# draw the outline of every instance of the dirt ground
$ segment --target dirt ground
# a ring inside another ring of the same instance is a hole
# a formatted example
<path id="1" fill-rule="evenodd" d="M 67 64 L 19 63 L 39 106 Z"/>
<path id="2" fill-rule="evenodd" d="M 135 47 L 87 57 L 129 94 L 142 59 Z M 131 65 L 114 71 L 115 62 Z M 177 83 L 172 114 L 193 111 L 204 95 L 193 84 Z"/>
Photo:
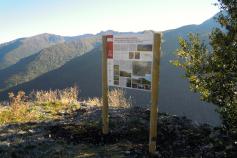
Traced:
<path id="1" fill-rule="evenodd" d="M 0 128 L 0 158 L 7 158 L 67 158 L 72 157 L 76 158 L 87 157 L 114 157 L 152 157 L 148 154 L 149 118 L 150 110 L 140 107 L 125 109 L 110 109 L 110 133 L 105 137 L 101 132 L 101 110 L 98 108 L 88 108 L 84 107 L 72 114 L 64 114 L 64 118 L 60 120 L 53 120 L 49 122 L 34 122 L 22 124 L 7 125 Z M 225 135 L 218 129 L 216 129 L 206 124 L 202 125 L 194 123 L 186 118 L 182 117 L 173 116 L 166 114 L 159 114 L 158 125 L 157 152 L 153 157 L 202 157 L 237 157 L 237 147 L 233 138 Z"/>

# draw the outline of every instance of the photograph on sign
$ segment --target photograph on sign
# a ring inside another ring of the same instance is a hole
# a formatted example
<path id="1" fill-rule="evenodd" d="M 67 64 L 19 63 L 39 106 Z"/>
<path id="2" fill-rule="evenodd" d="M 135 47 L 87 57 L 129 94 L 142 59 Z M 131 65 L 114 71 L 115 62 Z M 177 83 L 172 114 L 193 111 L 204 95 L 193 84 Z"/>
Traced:
<path id="1" fill-rule="evenodd" d="M 107 35 L 107 56 L 108 86 L 114 86 L 118 87 L 145 90 L 151 90 L 151 74 L 153 55 L 153 32 L 148 31 L 137 35 L 130 34 L 132 35 Z"/>

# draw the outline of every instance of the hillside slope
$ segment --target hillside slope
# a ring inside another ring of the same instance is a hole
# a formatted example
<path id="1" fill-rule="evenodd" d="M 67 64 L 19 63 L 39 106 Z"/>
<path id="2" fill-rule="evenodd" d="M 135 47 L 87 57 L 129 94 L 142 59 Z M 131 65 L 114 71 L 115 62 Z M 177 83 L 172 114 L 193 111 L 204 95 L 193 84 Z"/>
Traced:
<path id="1" fill-rule="evenodd" d="M 6 43 L 1 44 L 0 47 L 0 70 L 10 66 L 16 63 L 20 60 L 36 53 L 42 49 L 57 43 L 64 42 L 65 40 L 66 39 L 62 36 L 50 34 L 44 33 L 46 34 L 42 34 L 34 36 L 27 38 L 23 38 L 19 39 Z"/>
<path id="2" fill-rule="evenodd" d="M 5 89 L 31 80 L 45 73 L 60 67 L 70 60 L 87 52 L 91 50 L 97 45 L 98 41 L 98 37 L 94 36 L 95 37 L 85 38 L 80 38 L 71 40 L 67 42 L 56 44 L 47 48 L 43 49 L 37 53 L 21 60 L 15 64 L 5 69 L 1 70 L 0 71 L 0 89 Z"/>
<path id="3" fill-rule="evenodd" d="M 138 34 L 131 32 L 117 32 L 110 30 L 106 31 L 102 31 L 96 35 L 88 34 L 76 36 L 68 37 L 63 37 L 66 42 L 61 42 L 47 47 L 40 50 L 39 52 L 32 55 L 24 58 L 17 62 L 17 63 L 10 66 L 2 70 L 0 68 L 0 91 L 2 91 L 17 85 L 31 80 L 45 73 L 58 68 L 70 60 L 85 53 L 89 51 L 98 45 L 101 45 L 101 36 L 105 34 Z M 31 40 L 30 38 L 27 40 Z M 24 51 L 28 51 L 27 49 Z M 40 36 L 42 35 L 37 35 Z"/>

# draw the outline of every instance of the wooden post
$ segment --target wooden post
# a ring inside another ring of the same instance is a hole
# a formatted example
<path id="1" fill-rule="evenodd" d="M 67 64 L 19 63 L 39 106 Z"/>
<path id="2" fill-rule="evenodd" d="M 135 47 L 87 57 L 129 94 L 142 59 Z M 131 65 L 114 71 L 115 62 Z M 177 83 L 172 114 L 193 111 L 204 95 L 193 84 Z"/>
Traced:
<path id="1" fill-rule="evenodd" d="M 102 133 L 106 135 L 109 131 L 109 126 L 108 109 L 108 88 L 107 71 L 107 44 L 106 46 L 107 41 L 107 37 L 105 36 L 103 36 L 102 39 L 103 44 L 102 57 L 102 100 L 103 104 L 102 109 L 102 127 L 103 125 L 102 129 Z"/>
<path id="2" fill-rule="evenodd" d="M 157 130 L 157 126 L 158 108 L 157 106 L 158 102 L 158 94 L 159 80 L 160 62 L 160 56 L 161 38 L 161 33 L 154 33 L 153 56 L 152 76 L 152 80 L 151 97 L 151 101 L 150 120 L 150 126 L 149 145 L 149 151 L 152 155 L 156 150 Z"/>

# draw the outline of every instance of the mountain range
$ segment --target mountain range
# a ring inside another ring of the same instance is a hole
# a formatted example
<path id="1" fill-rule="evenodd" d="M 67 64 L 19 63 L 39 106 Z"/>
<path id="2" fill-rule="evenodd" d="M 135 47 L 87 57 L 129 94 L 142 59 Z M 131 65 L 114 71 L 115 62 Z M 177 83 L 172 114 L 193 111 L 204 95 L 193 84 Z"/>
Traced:
<path id="1" fill-rule="evenodd" d="M 88 38 L 77 38 L 72 40 L 68 40 L 64 42 L 60 42 L 56 44 L 52 45 L 48 45 L 48 47 L 42 49 L 36 53 L 32 54 L 34 55 L 29 55 L 21 60 L 15 64 L 13 64 L 4 69 L 0 70 L 1 77 L 0 78 L 0 89 L 6 89 L 31 80 L 45 73 L 60 67 L 61 66 L 75 57 L 79 56 L 91 50 L 96 46 L 99 41 L 99 37 L 92 37 Z M 55 35 L 51 35 L 52 39 Z"/>
<path id="2" fill-rule="evenodd" d="M 8 93 L 23 90 L 28 94 L 33 90 L 61 89 L 70 86 L 77 85 L 80 90 L 79 98 L 84 99 L 90 97 L 101 97 L 101 36 L 105 34 L 137 34 L 132 32 L 117 32 L 110 30 L 109 31 L 101 32 L 95 35 L 89 34 L 72 37 L 66 37 L 49 34 L 42 34 L 27 38 L 18 39 L 11 42 L 5 43 L 0 45 L 0 99 L 3 100 L 7 99 Z M 215 106 L 201 101 L 198 94 L 190 92 L 188 81 L 182 77 L 184 72 L 170 64 L 170 60 L 175 59 L 175 51 L 178 47 L 178 36 L 187 38 L 188 33 L 198 33 L 203 41 L 208 42 L 208 37 L 211 31 L 215 27 L 220 27 L 212 17 L 199 25 L 190 25 L 171 30 L 163 31 L 162 56 L 160 70 L 160 79 L 159 110 L 162 112 L 167 112 L 178 115 L 183 115 L 200 122 L 207 122 L 215 125 L 219 123 L 219 118 L 215 110 Z M 127 96 L 131 96 L 134 104 L 142 106 L 150 104 L 150 92 L 130 90 L 125 89 Z"/>
<path id="3" fill-rule="evenodd" d="M 42 34 L 35 36 L 27 38 L 22 38 L 6 43 L 1 44 L 0 47 L 0 69 L 3 69 L 11 65 L 15 64 L 20 60 L 26 57 L 34 54 L 45 48 L 58 43 L 63 43 L 66 39 L 63 37 L 58 35 L 54 35 L 45 33 L 46 34 Z"/>

